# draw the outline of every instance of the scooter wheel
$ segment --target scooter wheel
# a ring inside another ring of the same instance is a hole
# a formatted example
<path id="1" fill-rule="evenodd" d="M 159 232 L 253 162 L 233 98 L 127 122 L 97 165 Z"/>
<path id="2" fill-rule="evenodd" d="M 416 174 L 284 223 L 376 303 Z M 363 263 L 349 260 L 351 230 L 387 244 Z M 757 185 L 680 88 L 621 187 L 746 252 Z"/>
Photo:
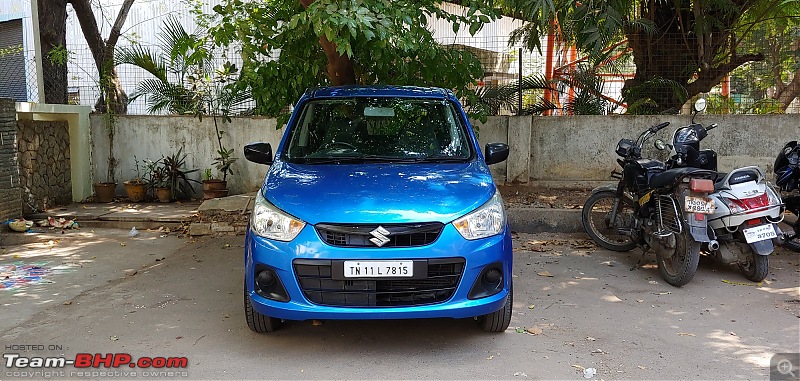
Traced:
<path id="1" fill-rule="evenodd" d="M 747 263 L 743 264 L 739 264 L 739 268 L 747 279 L 754 282 L 759 282 L 763 280 L 767 277 L 769 270 L 769 257 L 765 255 L 759 255 L 751 251 Z"/>

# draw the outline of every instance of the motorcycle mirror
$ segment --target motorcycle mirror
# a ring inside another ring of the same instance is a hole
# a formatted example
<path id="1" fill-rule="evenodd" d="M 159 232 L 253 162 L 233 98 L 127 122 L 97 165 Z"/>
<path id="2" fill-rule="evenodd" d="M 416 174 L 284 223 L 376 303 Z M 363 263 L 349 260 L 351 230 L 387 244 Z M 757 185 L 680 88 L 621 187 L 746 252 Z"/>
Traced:
<path id="1" fill-rule="evenodd" d="M 700 98 L 695 101 L 695 102 L 693 107 L 695 112 L 699 113 L 705 111 L 707 104 L 706 100 L 704 98 Z"/>
<path id="2" fill-rule="evenodd" d="M 656 149 L 661 151 L 666 150 L 669 148 L 669 145 L 661 139 L 656 139 L 654 142 L 654 146 Z"/>

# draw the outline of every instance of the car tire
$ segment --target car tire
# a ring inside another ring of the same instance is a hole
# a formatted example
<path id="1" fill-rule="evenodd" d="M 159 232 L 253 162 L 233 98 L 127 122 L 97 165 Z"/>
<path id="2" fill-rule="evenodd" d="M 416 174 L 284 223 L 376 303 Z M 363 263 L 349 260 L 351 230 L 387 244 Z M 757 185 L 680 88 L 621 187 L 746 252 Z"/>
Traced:
<path id="1" fill-rule="evenodd" d="M 509 327 L 512 315 L 513 295 L 513 286 L 506 299 L 506 302 L 503 307 L 499 310 L 489 314 L 483 315 L 478 318 L 478 324 L 483 331 L 490 332 L 503 332 Z"/>
<path id="2" fill-rule="evenodd" d="M 275 332 L 280 326 L 282 321 L 279 319 L 261 314 L 254 310 L 251 303 L 252 303 L 245 284 L 244 293 L 244 312 L 248 327 L 253 331 L 259 333 Z"/>

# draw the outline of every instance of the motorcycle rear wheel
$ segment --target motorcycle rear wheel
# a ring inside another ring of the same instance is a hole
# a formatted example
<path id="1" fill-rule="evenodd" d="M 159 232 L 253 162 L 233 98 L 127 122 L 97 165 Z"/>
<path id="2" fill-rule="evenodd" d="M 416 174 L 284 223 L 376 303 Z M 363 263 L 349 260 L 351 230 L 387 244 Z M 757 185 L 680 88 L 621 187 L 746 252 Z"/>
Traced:
<path id="1" fill-rule="evenodd" d="M 750 249 L 750 252 L 747 259 L 747 263 L 739 264 L 739 267 L 745 277 L 749 280 L 755 282 L 761 282 L 767 277 L 769 270 L 769 257 L 764 255 L 758 255 Z"/>
<path id="2" fill-rule="evenodd" d="M 625 197 L 621 198 L 614 221 L 610 221 L 610 215 L 616 195 L 614 191 L 601 191 L 591 195 L 584 204 L 581 218 L 584 229 L 594 242 L 606 249 L 622 252 L 634 249 L 638 245 L 631 236 L 620 232 L 620 229 L 633 230 L 635 209 L 632 201 Z"/>
<path id="3" fill-rule="evenodd" d="M 663 254 L 663 250 L 656 250 L 657 261 L 659 273 L 666 282 L 676 287 L 680 287 L 690 282 L 695 274 L 698 266 L 701 246 L 701 243 L 694 241 L 685 226 L 681 233 L 673 233 L 675 240 L 674 251 L 672 255 L 667 257 Z"/>

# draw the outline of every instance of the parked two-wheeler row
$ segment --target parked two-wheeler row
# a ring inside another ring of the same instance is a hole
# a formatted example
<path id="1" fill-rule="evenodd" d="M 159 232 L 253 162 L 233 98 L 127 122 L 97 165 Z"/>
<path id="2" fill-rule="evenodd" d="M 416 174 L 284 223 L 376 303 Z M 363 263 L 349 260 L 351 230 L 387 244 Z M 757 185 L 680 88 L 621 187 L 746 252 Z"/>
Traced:
<path id="1" fill-rule="evenodd" d="M 705 126 L 694 123 L 694 116 L 691 124 L 675 130 L 672 145 L 659 140 L 655 141 L 656 149 L 671 149 L 674 154 L 665 162 L 641 157 L 643 144 L 656 133 L 670 124 L 664 123 L 646 129 L 634 140 L 620 139 L 615 152 L 622 158 L 617 160 L 623 171 L 611 173 L 619 181 L 616 185 L 597 188 L 585 203 L 581 214 L 584 228 L 593 240 L 604 248 L 617 251 L 629 251 L 640 245 L 646 253 L 650 248 L 655 251 L 660 274 L 670 285 L 679 286 L 687 284 L 695 274 L 701 252 L 728 264 L 737 264 L 747 279 L 760 282 L 767 276 L 769 267 L 768 258 L 776 244 L 782 243 L 783 235 L 777 225 L 783 218 L 783 204 L 779 195 L 766 180 L 762 171 L 756 166 L 739 168 L 727 173 L 717 172 L 717 154 L 712 150 L 701 150 L 699 144 L 716 125 Z M 695 102 L 693 116 L 705 109 L 705 100 Z"/>

